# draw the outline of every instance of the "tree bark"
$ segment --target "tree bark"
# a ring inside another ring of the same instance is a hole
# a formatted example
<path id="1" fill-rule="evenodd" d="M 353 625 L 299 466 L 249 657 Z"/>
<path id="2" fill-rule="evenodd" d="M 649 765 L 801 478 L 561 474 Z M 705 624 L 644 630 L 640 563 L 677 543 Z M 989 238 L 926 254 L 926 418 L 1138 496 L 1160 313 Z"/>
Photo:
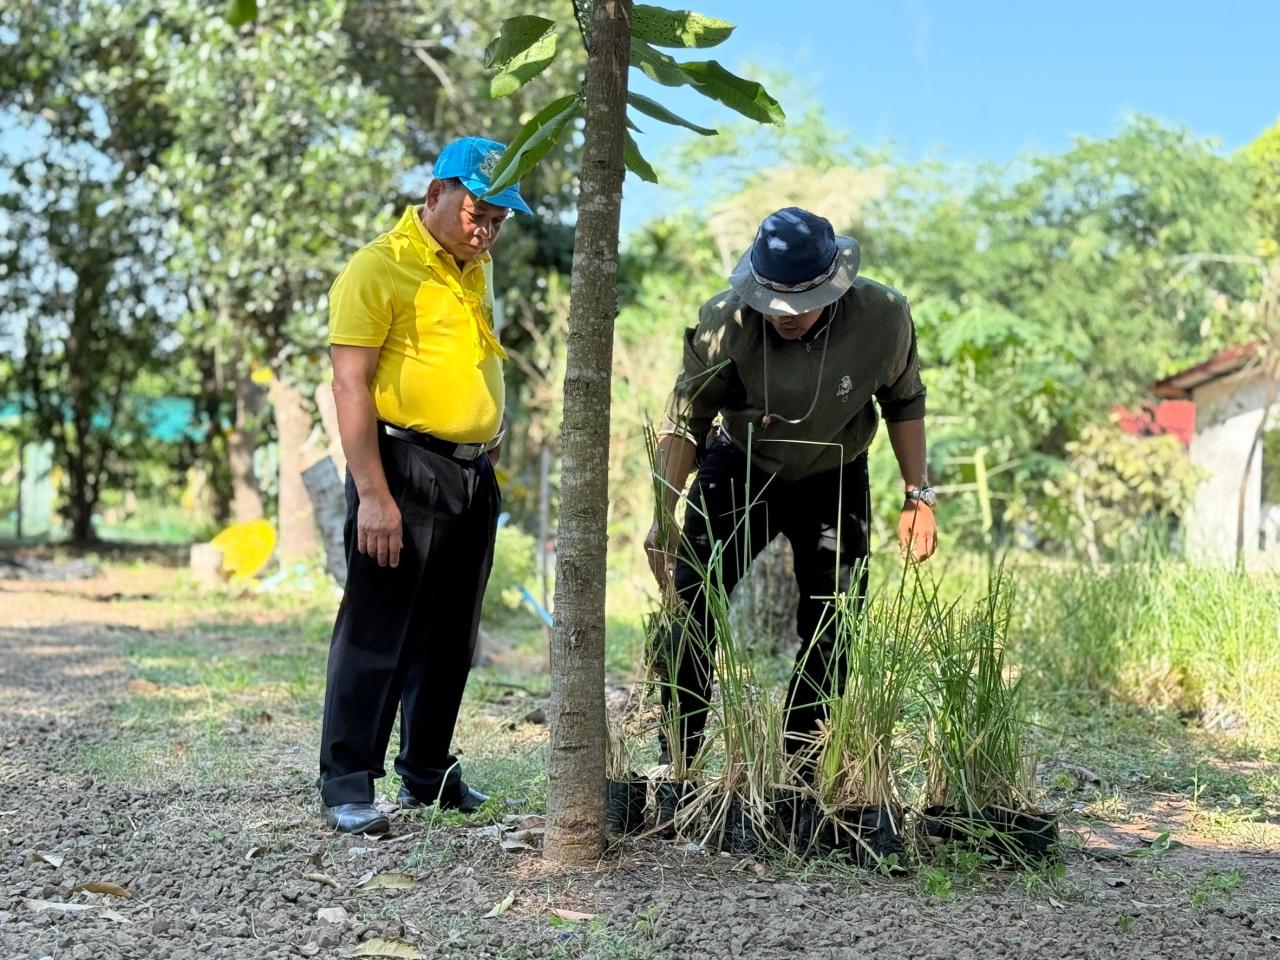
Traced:
<path id="1" fill-rule="evenodd" d="M 553 637 L 548 807 L 544 857 L 551 862 L 571 864 L 595 863 L 604 849 L 604 653 L 606 530 L 612 356 L 614 327 L 630 28 L 631 0 L 596 0 L 593 11 L 586 91 L 586 121 L 574 251 L 564 396 L 563 455 Z"/>
<path id="2" fill-rule="evenodd" d="M 271 394 L 276 424 L 278 458 L 278 519 L 279 535 L 277 551 L 279 560 L 285 564 L 308 559 L 320 548 L 320 538 L 310 497 L 302 477 L 303 468 L 302 453 L 311 431 L 311 418 L 306 408 L 303 393 L 276 377 L 273 381 Z"/>

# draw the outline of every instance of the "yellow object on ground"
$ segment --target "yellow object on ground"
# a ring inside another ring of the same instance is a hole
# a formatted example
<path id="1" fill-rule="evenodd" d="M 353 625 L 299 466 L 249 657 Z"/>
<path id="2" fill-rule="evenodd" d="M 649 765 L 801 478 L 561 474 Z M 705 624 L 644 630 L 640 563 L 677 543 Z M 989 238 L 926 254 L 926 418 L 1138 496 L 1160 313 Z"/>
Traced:
<path id="1" fill-rule="evenodd" d="M 271 557 L 276 545 L 276 532 L 273 525 L 264 518 L 232 525 L 218 533 L 210 542 L 223 552 L 222 568 L 235 580 L 247 580 L 256 576 L 264 569 Z"/>

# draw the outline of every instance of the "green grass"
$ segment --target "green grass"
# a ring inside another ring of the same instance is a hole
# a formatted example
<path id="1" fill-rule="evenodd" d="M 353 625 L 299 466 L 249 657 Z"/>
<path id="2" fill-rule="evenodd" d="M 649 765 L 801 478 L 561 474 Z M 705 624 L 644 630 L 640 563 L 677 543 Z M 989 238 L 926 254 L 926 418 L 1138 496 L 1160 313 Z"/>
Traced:
<path id="1" fill-rule="evenodd" d="M 1095 570 L 1086 566 L 1025 567 L 1018 572 L 1013 632 L 1025 672 L 1041 698 L 1117 701 L 1172 711 L 1206 727 L 1272 741 L 1280 735 L 1280 575 L 1239 573 L 1162 559 L 1120 564 Z"/>

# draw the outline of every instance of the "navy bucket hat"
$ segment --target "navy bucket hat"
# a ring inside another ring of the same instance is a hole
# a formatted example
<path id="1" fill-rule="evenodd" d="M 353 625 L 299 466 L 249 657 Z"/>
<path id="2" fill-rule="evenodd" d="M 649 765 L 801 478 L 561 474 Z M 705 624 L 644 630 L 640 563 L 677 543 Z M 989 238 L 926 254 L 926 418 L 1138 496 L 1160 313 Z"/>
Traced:
<path id="1" fill-rule="evenodd" d="M 747 305 L 764 314 L 779 316 L 798 315 L 834 303 L 848 290 L 857 274 L 860 257 L 858 243 L 851 238 L 835 235 L 829 220 L 797 207 L 788 207 L 773 213 L 763 221 L 752 246 L 736 265 L 729 277 L 731 286 Z"/>

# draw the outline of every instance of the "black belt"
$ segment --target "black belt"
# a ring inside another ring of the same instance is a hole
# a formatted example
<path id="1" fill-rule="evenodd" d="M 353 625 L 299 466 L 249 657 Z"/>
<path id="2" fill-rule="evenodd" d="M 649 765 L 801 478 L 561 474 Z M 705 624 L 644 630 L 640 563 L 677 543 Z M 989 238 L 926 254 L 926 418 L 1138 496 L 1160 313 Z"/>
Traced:
<path id="1" fill-rule="evenodd" d="M 379 420 L 378 425 L 380 431 L 386 435 L 452 458 L 472 462 L 482 454 L 496 448 L 502 441 L 506 431 L 499 431 L 495 437 L 484 443 L 469 443 L 460 444 L 438 438 L 422 432 L 401 428 Z"/>

